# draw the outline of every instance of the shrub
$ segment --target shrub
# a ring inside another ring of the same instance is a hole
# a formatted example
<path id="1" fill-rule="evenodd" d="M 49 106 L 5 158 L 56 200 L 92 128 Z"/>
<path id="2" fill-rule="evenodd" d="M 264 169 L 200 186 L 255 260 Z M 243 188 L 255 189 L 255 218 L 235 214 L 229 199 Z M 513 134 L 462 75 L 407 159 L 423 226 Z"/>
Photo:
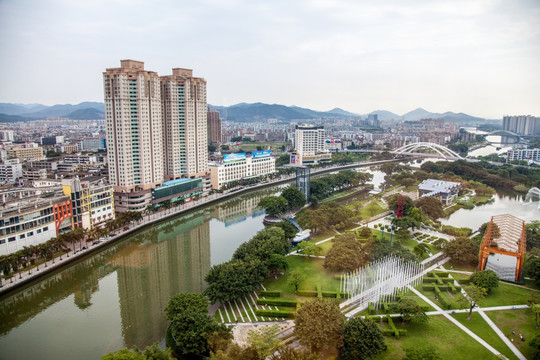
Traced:
<path id="1" fill-rule="evenodd" d="M 338 298 L 338 294 L 339 295 L 337 292 L 323 291 L 321 292 L 322 296 L 322 297 L 329 298 Z"/>
<path id="2" fill-rule="evenodd" d="M 268 291 L 264 290 L 266 291 L 261 291 L 260 290 L 259 295 L 269 297 L 280 297 L 280 291 Z"/>
<path id="3" fill-rule="evenodd" d="M 255 309 L 254 311 L 256 316 L 267 317 L 290 318 L 294 318 L 294 312 L 277 310 L 267 310 Z"/>
<path id="4" fill-rule="evenodd" d="M 317 297 L 319 298 L 323 298 L 322 292 L 320 284 L 318 284 L 316 285 L 317 293 Z"/>
<path id="5" fill-rule="evenodd" d="M 369 303 L 368 306 L 368 312 L 370 315 L 374 315 L 375 313 L 375 309 L 373 305 L 373 303 Z"/>
<path id="6" fill-rule="evenodd" d="M 297 306 L 297 302 L 293 300 L 283 299 L 262 299 L 258 298 L 256 302 L 257 304 L 262 305 L 282 306 L 289 307 L 295 307 Z"/>

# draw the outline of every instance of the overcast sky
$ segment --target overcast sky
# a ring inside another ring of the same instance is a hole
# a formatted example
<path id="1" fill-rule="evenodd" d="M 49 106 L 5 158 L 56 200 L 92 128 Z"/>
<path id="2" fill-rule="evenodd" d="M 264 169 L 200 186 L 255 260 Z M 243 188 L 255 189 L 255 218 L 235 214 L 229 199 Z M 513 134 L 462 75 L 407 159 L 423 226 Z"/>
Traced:
<path id="1" fill-rule="evenodd" d="M 145 68 L 167 76 L 173 67 L 193 68 L 195 76 L 204 77 L 208 83 L 208 103 L 216 105 L 231 105 L 241 102 L 259 102 L 301 106 L 319 110 L 327 110 L 337 107 L 360 114 L 383 109 L 402 114 L 419 107 L 435 112 L 455 111 L 488 118 L 500 118 L 504 115 L 528 114 L 540 116 L 540 0 L 504 0 L 395 1 L 323 0 L 310 1 L 294 0 L 151 0 L 0 0 L 0 102 L 57 104 L 87 101 L 103 101 L 102 72 L 109 67 L 119 67 L 121 58 L 145 61 Z"/>

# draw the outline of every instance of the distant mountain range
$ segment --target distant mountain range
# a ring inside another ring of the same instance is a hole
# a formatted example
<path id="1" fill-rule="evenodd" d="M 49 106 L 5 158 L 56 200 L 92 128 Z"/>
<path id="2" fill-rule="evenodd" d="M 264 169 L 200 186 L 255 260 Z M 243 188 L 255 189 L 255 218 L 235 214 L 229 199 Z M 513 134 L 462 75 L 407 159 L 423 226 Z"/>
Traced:
<path id="1" fill-rule="evenodd" d="M 264 121 L 270 119 L 276 119 L 282 121 L 301 121 L 308 122 L 315 119 L 328 118 L 345 118 L 356 117 L 367 118 L 368 115 L 377 114 L 379 120 L 386 121 L 390 120 L 399 121 L 415 121 L 426 118 L 443 118 L 448 121 L 453 121 L 459 123 L 480 123 L 487 120 L 462 113 L 447 112 L 443 113 L 433 113 L 421 108 L 416 109 L 405 114 L 399 115 L 386 110 L 377 110 L 367 114 L 356 114 L 339 108 L 335 108 L 328 111 L 317 111 L 296 106 L 288 106 L 276 104 L 266 104 L 260 103 L 241 103 L 227 107 L 208 105 L 213 109 L 218 110 L 223 119 L 231 121 L 241 122 Z M 104 119 L 104 103 L 98 102 L 84 102 L 76 105 L 69 104 L 48 106 L 40 104 L 22 104 L 0 103 L 0 122 L 24 121 L 38 119 L 44 119 L 48 117 L 59 117 L 80 120 Z"/>
<path id="2" fill-rule="evenodd" d="M 0 122 L 27 121 L 27 120 L 44 119 L 50 117 L 59 117 L 77 120 L 92 120 L 104 118 L 104 103 L 98 102 L 84 102 L 76 105 L 68 104 L 48 106 L 40 104 L 22 104 L 0 103 Z"/>

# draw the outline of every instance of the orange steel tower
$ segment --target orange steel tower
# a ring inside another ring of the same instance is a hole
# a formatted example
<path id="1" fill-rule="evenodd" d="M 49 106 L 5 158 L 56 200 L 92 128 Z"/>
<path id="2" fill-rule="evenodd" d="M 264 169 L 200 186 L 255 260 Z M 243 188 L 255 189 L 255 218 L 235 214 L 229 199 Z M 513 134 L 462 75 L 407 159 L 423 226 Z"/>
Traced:
<path id="1" fill-rule="evenodd" d="M 491 220 L 486 230 L 483 241 L 480 248 L 478 270 L 482 270 L 486 269 L 488 258 L 490 254 L 498 254 L 510 256 L 517 258 L 515 274 L 515 282 L 522 282 L 522 272 L 526 246 L 526 236 L 525 221 L 509 214 L 501 215 L 492 216 Z"/>

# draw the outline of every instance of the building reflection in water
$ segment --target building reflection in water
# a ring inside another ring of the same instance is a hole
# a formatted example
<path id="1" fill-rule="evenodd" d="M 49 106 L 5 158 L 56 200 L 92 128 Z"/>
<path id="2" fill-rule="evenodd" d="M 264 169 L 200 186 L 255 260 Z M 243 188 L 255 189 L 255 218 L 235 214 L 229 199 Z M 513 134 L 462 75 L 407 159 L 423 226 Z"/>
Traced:
<path id="1" fill-rule="evenodd" d="M 118 286 L 123 335 L 126 346 L 136 346 L 142 348 L 162 339 L 168 325 L 164 310 L 170 297 L 179 292 L 202 292 L 206 286 L 204 279 L 210 268 L 210 231 L 208 217 L 201 211 L 190 219 L 160 224 L 138 235 L 132 242 L 113 257 L 112 262 L 117 272 Z"/>

